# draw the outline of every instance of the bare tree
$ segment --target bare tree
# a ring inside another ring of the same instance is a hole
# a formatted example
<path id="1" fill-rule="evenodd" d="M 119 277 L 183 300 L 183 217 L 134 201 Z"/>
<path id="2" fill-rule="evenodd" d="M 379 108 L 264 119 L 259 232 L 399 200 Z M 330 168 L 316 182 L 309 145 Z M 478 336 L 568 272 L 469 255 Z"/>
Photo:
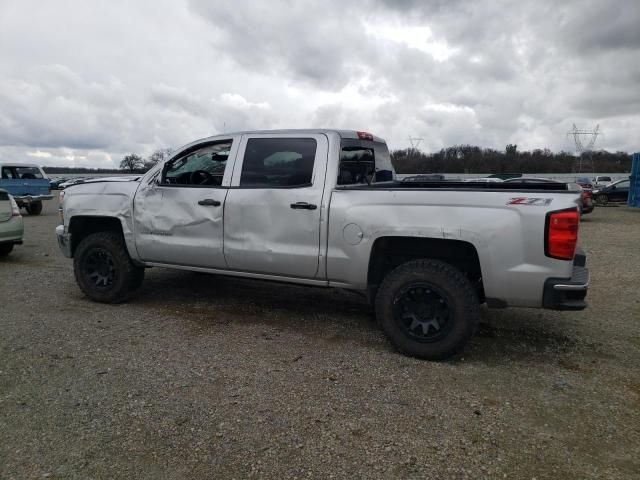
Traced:
<path id="1" fill-rule="evenodd" d="M 142 168 L 144 165 L 143 159 L 138 155 L 134 154 L 131 154 L 124 156 L 120 163 L 120 169 L 125 170 L 132 172 Z"/>
<path id="2" fill-rule="evenodd" d="M 159 148 L 154 151 L 144 162 L 144 167 L 148 169 L 152 168 L 154 166 L 159 162 L 163 162 L 169 158 L 172 150 L 169 148 Z"/>

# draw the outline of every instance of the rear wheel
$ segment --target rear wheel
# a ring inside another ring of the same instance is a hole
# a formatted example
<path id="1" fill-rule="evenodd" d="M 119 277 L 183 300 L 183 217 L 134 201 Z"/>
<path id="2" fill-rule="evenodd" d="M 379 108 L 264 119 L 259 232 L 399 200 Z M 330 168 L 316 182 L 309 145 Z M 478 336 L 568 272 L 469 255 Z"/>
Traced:
<path id="1" fill-rule="evenodd" d="M 436 360 L 444 359 L 460 351 L 472 336 L 477 326 L 480 314 L 477 293 L 464 275 L 456 268 L 442 261 L 425 259 L 411 261 L 401 265 L 389 273 L 383 281 L 378 291 L 375 302 L 377 319 L 386 335 L 398 350 L 409 355 L 425 359 Z"/>
<path id="2" fill-rule="evenodd" d="M 105 303 L 120 303 L 131 297 L 140 286 L 144 278 L 144 268 L 134 265 L 129 256 L 121 235 L 114 232 L 99 232 L 90 235 L 83 239 L 78 246 L 74 256 L 74 271 L 77 283 L 86 296 L 95 301 Z"/>
<path id="3" fill-rule="evenodd" d="M 43 207 L 42 202 L 34 202 L 26 206 L 26 208 L 27 212 L 31 215 L 40 215 Z"/>
<path id="4" fill-rule="evenodd" d="M 9 255 L 13 249 L 14 245 L 12 244 L 0 244 L 0 257 L 4 257 Z"/>

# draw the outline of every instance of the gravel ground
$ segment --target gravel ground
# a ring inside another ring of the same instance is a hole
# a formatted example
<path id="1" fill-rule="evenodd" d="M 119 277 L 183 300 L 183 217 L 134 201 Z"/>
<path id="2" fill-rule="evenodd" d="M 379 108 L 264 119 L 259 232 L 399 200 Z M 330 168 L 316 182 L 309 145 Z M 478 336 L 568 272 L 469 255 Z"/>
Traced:
<path id="1" fill-rule="evenodd" d="M 484 311 L 481 329 L 462 355 L 449 362 L 433 363 L 408 358 L 394 352 L 374 323 L 371 310 L 358 295 L 160 269 L 150 270 L 140 294 L 126 305 L 106 306 L 86 301 L 74 282 L 71 262 L 59 253 L 53 230 L 58 221 L 55 202 L 48 202 L 41 217 L 25 217 L 26 243 L 0 264 L 0 478 L 15 478 L 486 478 L 567 479 L 640 478 L 640 301 L 637 291 L 640 280 L 640 212 L 621 207 L 598 208 L 583 221 L 581 239 L 591 271 L 590 308 L 580 313 L 517 309 Z"/>

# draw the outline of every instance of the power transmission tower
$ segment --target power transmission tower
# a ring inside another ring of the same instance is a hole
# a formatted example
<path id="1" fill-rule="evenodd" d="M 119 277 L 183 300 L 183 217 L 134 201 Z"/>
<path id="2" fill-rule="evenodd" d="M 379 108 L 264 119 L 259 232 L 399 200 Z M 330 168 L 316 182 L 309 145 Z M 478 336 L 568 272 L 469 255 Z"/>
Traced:
<path id="1" fill-rule="evenodd" d="M 411 149 L 415 152 L 417 152 L 420 144 L 424 139 L 423 138 L 413 137 L 409 136 L 409 140 L 411 145 Z"/>
<path id="2" fill-rule="evenodd" d="M 598 136 L 603 134 L 599 129 L 599 125 L 596 125 L 595 130 L 586 130 L 578 129 L 574 123 L 573 125 L 573 129 L 567 133 L 567 136 L 572 135 L 575 143 L 576 152 L 578 156 L 573 166 L 574 173 L 582 173 L 583 163 L 583 157 L 587 157 L 590 163 L 591 173 L 595 173 L 593 158 L 593 148 Z M 587 141 L 583 143 L 583 137 Z"/>

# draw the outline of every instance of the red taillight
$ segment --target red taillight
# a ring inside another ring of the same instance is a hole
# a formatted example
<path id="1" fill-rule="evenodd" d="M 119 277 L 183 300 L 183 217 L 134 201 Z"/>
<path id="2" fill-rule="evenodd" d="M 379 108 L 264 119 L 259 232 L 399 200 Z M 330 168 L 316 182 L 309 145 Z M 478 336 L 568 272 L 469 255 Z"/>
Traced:
<path id="1" fill-rule="evenodd" d="M 592 192 L 590 191 L 584 190 L 583 192 L 583 196 L 584 198 L 588 198 L 592 197 Z"/>
<path id="2" fill-rule="evenodd" d="M 545 255 L 549 257 L 564 260 L 573 260 L 578 238 L 579 222 L 580 216 L 577 209 L 566 210 L 548 213 L 546 221 L 545 250 Z"/>
<path id="3" fill-rule="evenodd" d="M 367 132 L 358 131 L 356 132 L 359 139 L 364 140 L 369 140 L 373 141 L 373 136 L 372 134 Z"/>

